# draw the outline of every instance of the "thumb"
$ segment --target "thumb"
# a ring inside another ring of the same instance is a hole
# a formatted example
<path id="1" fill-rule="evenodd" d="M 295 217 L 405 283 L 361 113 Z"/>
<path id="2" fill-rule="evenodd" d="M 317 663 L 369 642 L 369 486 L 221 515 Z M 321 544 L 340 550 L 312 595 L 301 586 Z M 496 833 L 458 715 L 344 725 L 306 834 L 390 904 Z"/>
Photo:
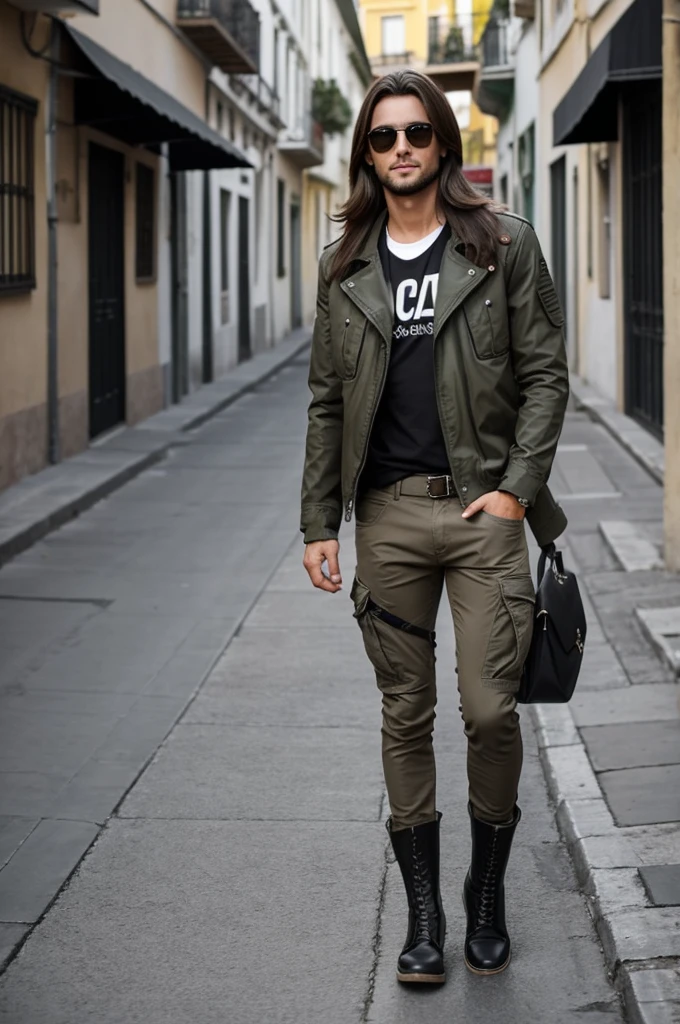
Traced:
<path id="1" fill-rule="evenodd" d="M 484 495 L 474 501 L 466 508 L 462 514 L 462 518 L 470 518 L 485 507 L 486 501 L 486 495 Z"/>
<path id="2" fill-rule="evenodd" d="M 337 553 L 327 555 L 327 561 L 330 578 L 332 582 L 338 584 L 342 582 L 342 579 L 340 571 L 338 555 Z"/>

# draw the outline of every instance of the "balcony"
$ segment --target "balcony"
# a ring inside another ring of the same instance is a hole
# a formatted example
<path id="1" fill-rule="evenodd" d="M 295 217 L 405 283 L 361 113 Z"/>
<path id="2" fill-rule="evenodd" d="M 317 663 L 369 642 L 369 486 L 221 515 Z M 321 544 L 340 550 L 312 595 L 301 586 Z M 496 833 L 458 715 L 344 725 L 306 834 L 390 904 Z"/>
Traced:
<path id="1" fill-rule="evenodd" d="M 42 13 L 54 15 L 62 13 L 79 14 L 86 13 L 99 15 L 100 0 L 10 0 L 11 5 L 25 12 Z"/>
<path id="2" fill-rule="evenodd" d="M 297 129 L 291 129 L 285 137 L 279 141 L 278 147 L 280 152 L 289 158 L 300 168 L 309 168 L 323 164 L 325 157 L 325 139 L 323 127 L 308 114 L 303 123 L 299 125 Z"/>
<path id="3" fill-rule="evenodd" d="M 371 69 L 375 75 L 381 76 L 395 70 L 407 68 L 422 68 L 423 64 L 422 60 L 418 60 L 413 51 L 405 51 L 401 53 L 383 53 L 370 58 Z"/>
<path id="4" fill-rule="evenodd" d="M 260 47 L 260 27 L 259 16 L 247 0 L 178 0 L 176 24 L 208 58 L 211 62 L 225 72 L 255 74 L 259 73 Z"/>
<path id="5" fill-rule="evenodd" d="M 429 24 L 428 60 L 424 71 L 443 91 L 472 90 L 480 67 L 478 44 L 487 17 L 485 13 L 462 15 L 451 20 L 443 17 L 430 17 Z"/>
<path id="6" fill-rule="evenodd" d="M 509 24 L 507 20 L 493 13 L 488 21 L 481 39 L 481 53 L 482 63 L 475 93 L 476 102 L 483 112 L 496 117 L 503 122 L 511 110 L 514 94 L 515 66 L 514 57 L 510 51 L 508 35 Z"/>
<path id="7" fill-rule="evenodd" d="M 258 111 L 267 117 L 275 127 L 280 128 L 284 126 L 280 114 L 280 97 L 275 91 L 261 76 L 240 74 L 232 77 L 231 82 L 232 86 L 238 94 L 246 94 L 252 103 L 256 104 Z"/>

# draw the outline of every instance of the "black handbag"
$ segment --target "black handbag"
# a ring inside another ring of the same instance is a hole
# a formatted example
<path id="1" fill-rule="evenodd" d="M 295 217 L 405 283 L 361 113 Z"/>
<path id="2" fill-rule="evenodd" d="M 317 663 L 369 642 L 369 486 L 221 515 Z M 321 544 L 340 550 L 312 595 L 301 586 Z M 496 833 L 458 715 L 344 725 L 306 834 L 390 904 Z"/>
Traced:
<path id="1" fill-rule="evenodd" d="M 521 703 L 565 703 L 571 699 L 580 672 L 586 636 L 586 622 L 583 604 L 575 575 L 564 568 L 562 553 L 552 543 L 543 549 L 538 564 L 535 616 L 531 646 L 524 668 L 517 700 Z"/>

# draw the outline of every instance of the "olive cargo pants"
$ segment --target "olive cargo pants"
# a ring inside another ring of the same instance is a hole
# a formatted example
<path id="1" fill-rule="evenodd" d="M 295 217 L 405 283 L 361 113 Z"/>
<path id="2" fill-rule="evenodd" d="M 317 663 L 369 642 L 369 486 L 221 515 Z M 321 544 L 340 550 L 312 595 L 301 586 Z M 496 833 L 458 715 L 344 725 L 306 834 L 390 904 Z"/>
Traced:
<path id="1" fill-rule="evenodd" d="M 453 615 L 460 705 L 468 746 L 469 797 L 476 817 L 492 823 L 508 822 L 513 816 L 522 764 L 522 743 L 515 697 L 531 639 L 534 597 L 523 521 L 502 519 L 481 512 L 465 521 L 457 498 L 432 499 L 425 494 L 425 478 L 410 478 L 386 489 L 368 491 L 359 499 L 356 512 L 357 571 L 351 594 L 368 656 L 373 665 L 383 704 L 382 748 L 385 779 L 395 829 L 410 827 L 436 819 L 435 765 L 432 741 L 436 702 L 435 651 L 425 632 L 433 631 L 444 582 Z M 418 628 L 418 634 L 399 628 L 399 619 Z"/>

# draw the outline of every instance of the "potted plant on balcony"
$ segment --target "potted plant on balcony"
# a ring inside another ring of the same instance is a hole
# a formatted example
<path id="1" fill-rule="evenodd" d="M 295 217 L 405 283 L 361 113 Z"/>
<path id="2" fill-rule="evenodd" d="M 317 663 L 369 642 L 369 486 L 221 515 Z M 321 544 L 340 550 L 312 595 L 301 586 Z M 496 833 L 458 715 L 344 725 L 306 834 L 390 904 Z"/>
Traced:
<path id="1" fill-rule="evenodd" d="M 312 118 L 321 124 L 325 133 L 330 136 L 343 133 L 352 122 L 352 110 L 349 103 L 342 93 L 335 79 L 325 80 L 318 78 L 314 83 L 312 94 Z"/>

